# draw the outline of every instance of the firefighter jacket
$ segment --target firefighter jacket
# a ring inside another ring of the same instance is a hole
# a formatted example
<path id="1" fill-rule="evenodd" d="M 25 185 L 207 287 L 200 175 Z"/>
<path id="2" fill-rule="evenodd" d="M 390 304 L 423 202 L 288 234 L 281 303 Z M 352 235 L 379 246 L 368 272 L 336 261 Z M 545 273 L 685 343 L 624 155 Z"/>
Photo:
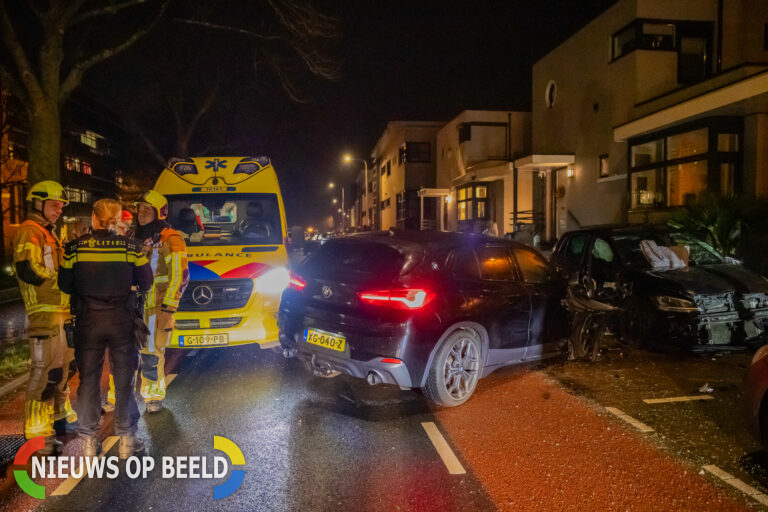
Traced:
<path id="1" fill-rule="evenodd" d="M 57 280 L 63 249 L 61 242 L 53 231 L 53 227 L 40 214 L 32 213 L 20 226 L 14 238 L 14 266 L 21 293 L 30 322 L 28 332 L 30 336 L 52 336 L 58 334 L 58 323 L 52 321 L 52 314 L 69 314 L 69 297 L 58 288 Z"/>
<path id="2" fill-rule="evenodd" d="M 144 254 L 149 260 L 154 272 L 154 280 L 153 287 L 148 296 L 145 305 L 146 310 L 156 307 L 160 307 L 167 312 L 175 312 L 179 306 L 179 302 L 189 282 L 189 272 L 187 258 L 186 245 L 182 236 L 179 232 L 169 227 L 165 227 L 152 238 L 143 242 Z"/>
<path id="3" fill-rule="evenodd" d="M 72 295 L 74 300 L 82 300 L 86 303 L 95 303 L 101 307 L 120 307 L 127 304 L 132 285 L 140 291 L 148 291 L 152 285 L 152 273 L 149 262 L 143 253 L 139 242 L 105 230 L 96 230 L 66 244 L 64 257 L 58 279 L 60 289 Z"/>

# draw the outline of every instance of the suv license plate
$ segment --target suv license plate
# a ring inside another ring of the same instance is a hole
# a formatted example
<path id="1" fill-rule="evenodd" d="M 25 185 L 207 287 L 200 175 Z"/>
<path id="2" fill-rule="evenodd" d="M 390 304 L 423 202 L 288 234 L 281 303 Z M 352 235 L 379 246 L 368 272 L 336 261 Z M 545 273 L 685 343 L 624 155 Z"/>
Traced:
<path id="1" fill-rule="evenodd" d="M 345 338 L 342 336 L 313 329 L 305 329 L 304 334 L 304 340 L 309 343 L 336 351 L 343 352 L 345 351 Z"/>

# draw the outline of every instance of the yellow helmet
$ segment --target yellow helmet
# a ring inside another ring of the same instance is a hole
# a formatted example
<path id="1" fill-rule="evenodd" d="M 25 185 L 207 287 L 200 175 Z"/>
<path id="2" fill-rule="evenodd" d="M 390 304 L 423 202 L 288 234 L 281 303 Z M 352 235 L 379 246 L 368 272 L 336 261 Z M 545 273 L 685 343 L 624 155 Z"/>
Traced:
<path id="1" fill-rule="evenodd" d="M 137 199 L 136 203 L 147 203 L 155 209 L 157 219 L 162 220 L 167 219 L 168 209 L 168 203 L 166 198 L 158 192 L 153 190 L 149 190 L 143 194 Z"/>
<path id="2" fill-rule="evenodd" d="M 46 180 L 35 184 L 30 189 L 27 196 L 27 200 L 30 201 L 37 199 L 42 201 L 49 200 L 53 200 L 62 201 L 65 205 L 69 203 L 69 201 L 62 185 L 55 181 L 50 180 Z"/>

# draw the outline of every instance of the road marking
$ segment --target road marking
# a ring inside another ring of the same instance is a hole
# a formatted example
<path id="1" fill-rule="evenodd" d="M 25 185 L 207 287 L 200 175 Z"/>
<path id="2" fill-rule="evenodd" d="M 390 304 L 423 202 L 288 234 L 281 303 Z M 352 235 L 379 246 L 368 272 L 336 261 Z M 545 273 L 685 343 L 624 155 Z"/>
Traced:
<path id="1" fill-rule="evenodd" d="M 606 410 L 611 413 L 633 426 L 642 432 L 653 432 L 654 429 L 630 416 L 618 409 L 613 407 L 606 407 Z"/>
<path id="2" fill-rule="evenodd" d="M 57 496 L 68 495 L 83 478 L 87 475 L 84 469 L 83 475 L 78 478 L 71 476 L 65 480 L 56 488 L 52 494 L 52 496 Z M 106 453 L 110 450 L 119 439 L 119 436 L 108 436 L 102 443 L 102 449 L 101 453 L 98 457 L 99 460 L 104 457 Z"/>
<path id="3" fill-rule="evenodd" d="M 170 385 L 177 376 L 177 374 L 170 374 L 166 376 L 166 387 Z"/>
<path id="4" fill-rule="evenodd" d="M 433 422 L 422 422 L 421 424 L 448 470 L 450 474 L 465 474 L 466 472 L 464 468 L 454 453 L 441 433 Z"/>
<path id="5" fill-rule="evenodd" d="M 664 398 L 654 399 L 643 399 L 643 402 L 647 404 L 671 403 L 676 402 L 696 401 L 705 400 L 711 400 L 715 398 L 710 395 L 697 395 L 695 396 L 685 396 Z"/>
<path id="6" fill-rule="evenodd" d="M 768 495 L 763 493 L 739 479 L 721 469 L 715 465 L 707 465 L 702 468 L 722 480 L 726 483 L 734 487 L 764 505 L 768 505 Z"/>

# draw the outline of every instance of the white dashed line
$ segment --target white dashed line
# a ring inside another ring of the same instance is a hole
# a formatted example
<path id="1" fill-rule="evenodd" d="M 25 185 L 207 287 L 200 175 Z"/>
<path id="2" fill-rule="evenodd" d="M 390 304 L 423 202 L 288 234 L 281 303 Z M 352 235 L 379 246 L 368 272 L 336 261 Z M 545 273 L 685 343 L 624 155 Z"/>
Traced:
<path id="1" fill-rule="evenodd" d="M 695 396 L 685 396 L 665 398 L 653 399 L 643 399 L 643 402 L 647 404 L 655 404 L 666 403 L 681 402 L 692 401 L 711 400 L 715 398 L 710 395 L 697 395 Z"/>
<path id="2" fill-rule="evenodd" d="M 68 495 L 75 487 L 86 475 L 84 474 L 78 478 L 71 476 L 65 480 L 56 488 L 52 494 L 52 496 L 57 496 Z M 101 454 L 97 457 L 100 459 L 104 457 L 119 439 L 119 436 L 108 436 L 102 443 L 102 449 Z"/>
<path id="3" fill-rule="evenodd" d="M 450 474 L 465 474 L 466 472 L 464 468 L 436 426 L 433 422 L 422 422 L 421 424 L 448 470 Z"/>
<path id="4" fill-rule="evenodd" d="M 606 407 L 606 410 L 611 413 L 633 426 L 642 432 L 653 432 L 654 429 L 630 416 L 618 409 L 613 407 Z"/>
<path id="5" fill-rule="evenodd" d="M 768 505 L 768 495 L 761 492 L 737 478 L 714 465 L 707 465 L 702 468 L 722 480 L 726 483 L 734 487 L 764 505 Z"/>

